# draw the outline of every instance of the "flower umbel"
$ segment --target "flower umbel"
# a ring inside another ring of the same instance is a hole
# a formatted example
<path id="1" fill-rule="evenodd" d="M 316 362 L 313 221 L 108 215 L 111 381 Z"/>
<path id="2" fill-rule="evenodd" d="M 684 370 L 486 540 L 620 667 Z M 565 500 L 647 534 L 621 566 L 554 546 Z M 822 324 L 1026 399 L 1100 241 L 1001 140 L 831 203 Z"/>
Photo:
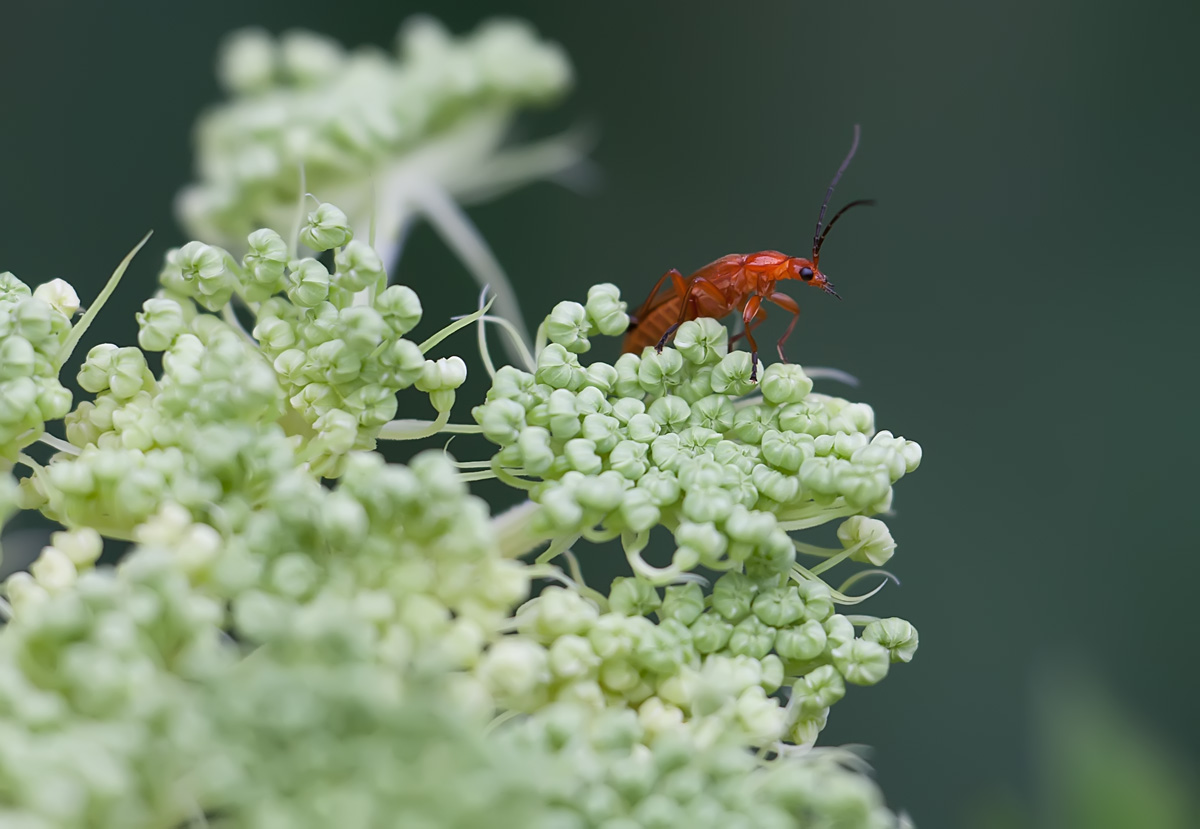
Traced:
<path id="1" fill-rule="evenodd" d="M 230 43 L 221 72 L 235 98 L 201 126 L 200 183 L 181 203 L 201 238 L 166 253 L 158 292 L 137 311 L 137 346 L 100 343 L 77 362 L 74 350 L 138 249 L 132 251 L 88 308 L 62 279 L 35 287 L 0 273 L 0 524 L 24 508 L 62 524 L 29 568 L 0 583 L 0 824 L 33 827 L 491 826 L 904 827 L 851 754 L 812 747 L 835 702 L 913 658 L 919 637 L 908 621 L 842 612 L 869 597 L 850 590 L 893 558 L 898 547 L 887 524 L 896 483 L 920 464 L 920 446 L 876 428 L 871 407 L 819 392 L 800 365 L 754 366 L 712 318 L 684 323 L 672 348 L 586 363 L 598 338 L 621 336 L 630 321 L 616 286 L 593 285 L 584 303 L 560 301 L 527 344 L 505 294 L 434 331 L 414 289 L 388 280 L 404 221 L 417 210 L 457 237 L 459 253 L 488 269 L 448 194 L 480 197 L 561 168 L 575 156 L 571 141 L 500 150 L 500 129 L 518 107 L 554 99 L 570 80 L 565 58 L 518 23 L 489 24 L 459 41 L 425 20 L 404 29 L 400 59 L 343 49 L 316 35 L 243 33 Z M 458 463 L 441 447 L 392 465 L 374 451 L 378 441 L 479 433 L 498 447 L 487 459 Z M 469 365 L 453 348 L 474 323 L 492 384 L 469 424 L 450 420 Z M 627 570 L 604 589 L 587 585 L 584 543 L 620 540 Z M 468 488 L 487 477 L 519 489 L 529 500 L 498 516 Z M 500 324 L 518 365 L 494 366 L 483 327 Z M 68 362 L 84 395 L 77 403 L 59 380 Z M 103 563 L 114 539 L 133 543 L 116 566 Z M 861 564 L 834 586 L 831 573 Z"/>

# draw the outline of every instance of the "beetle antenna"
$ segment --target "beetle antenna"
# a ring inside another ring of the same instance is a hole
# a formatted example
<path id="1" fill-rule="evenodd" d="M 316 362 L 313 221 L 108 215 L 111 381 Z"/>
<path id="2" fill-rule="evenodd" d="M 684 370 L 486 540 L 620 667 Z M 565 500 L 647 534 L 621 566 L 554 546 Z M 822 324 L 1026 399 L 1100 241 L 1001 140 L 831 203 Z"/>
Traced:
<path id="1" fill-rule="evenodd" d="M 814 243 L 813 254 L 813 262 L 816 267 L 819 257 L 819 251 L 826 237 L 838 219 L 851 208 L 858 206 L 870 206 L 876 204 L 875 200 L 871 199 L 860 199 L 851 202 L 842 207 L 831 219 Z"/>
<path id="2" fill-rule="evenodd" d="M 852 144 L 848 154 L 838 169 L 829 187 L 824 201 L 820 209 L 818 219 L 814 233 L 813 246 L 813 255 L 815 260 L 820 246 L 820 241 L 823 237 L 821 230 L 824 216 L 836 186 L 855 154 L 859 143 L 861 131 L 860 125 L 855 124 L 854 128 Z"/>

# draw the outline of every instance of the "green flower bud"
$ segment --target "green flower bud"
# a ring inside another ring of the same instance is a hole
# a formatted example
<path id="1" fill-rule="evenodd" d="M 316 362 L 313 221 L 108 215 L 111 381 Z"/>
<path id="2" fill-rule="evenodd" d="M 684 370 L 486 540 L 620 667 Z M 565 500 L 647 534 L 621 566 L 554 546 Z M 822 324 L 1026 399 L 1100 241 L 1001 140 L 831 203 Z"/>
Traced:
<path id="1" fill-rule="evenodd" d="M 851 462 L 860 467 L 881 467 L 886 469 L 890 483 L 898 481 L 905 473 L 906 462 L 900 452 L 886 445 L 872 443 L 856 451 L 851 458 Z"/>
<path id="2" fill-rule="evenodd" d="M 297 341 L 294 328 L 291 323 L 277 317 L 266 317 L 259 320 L 252 333 L 266 352 L 278 354 L 294 346 Z M 149 348 L 146 350 L 165 350 L 170 344 L 171 340 L 165 337 L 159 342 L 166 343 L 160 348 Z M 139 344 L 146 348 L 143 336 L 139 332 Z"/>
<path id="3" fill-rule="evenodd" d="M 63 552 L 54 547 L 44 547 L 39 556 L 30 567 L 30 573 L 39 585 L 51 593 L 55 593 L 63 591 L 74 585 L 78 577 L 78 573 L 75 566 Z"/>
<path id="4" fill-rule="evenodd" d="M 783 407 L 779 412 L 779 429 L 816 436 L 826 434 L 834 431 L 830 427 L 828 414 L 818 400 L 811 397 L 808 400 Z"/>
<path id="5" fill-rule="evenodd" d="M 317 436 L 313 443 L 324 451 L 338 455 L 343 454 L 353 449 L 358 436 L 358 426 L 356 416 L 341 409 L 333 408 L 318 417 L 312 424 Z"/>
<path id="6" fill-rule="evenodd" d="M 851 464 L 847 461 L 832 457 L 811 457 L 803 461 L 798 472 L 799 480 L 807 495 L 819 501 L 827 502 L 842 494 L 841 476 L 851 469 Z"/>
<path id="7" fill-rule="evenodd" d="M 243 258 L 242 266 L 250 280 L 268 296 L 282 289 L 284 272 L 288 259 L 287 245 L 280 235 L 273 230 L 260 228 L 247 237 L 248 251 Z"/>
<path id="8" fill-rule="evenodd" d="M 77 376 L 77 381 L 84 390 L 96 394 L 106 390 L 108 386 L 109 375 L 112 369 L 113 357 L 117 350 L 116 346 L 110 343 L 103 343 L 91 348 Z"/>
<path id="9" fill-rule="evenodd" d="M 799 710 L 801 717 L 808 717 L 830 707 L 843 698 L 845 694 L 845 686 L 842 676 L 829 664 L 813 669 L 793 685 L 793 706 Z"/>
<path id="10" fill-rule="evenodd" d="M 732 432 L 738 439 L 748 444 L 758 444 L 767 432 L 777 429 L 778 425 L 778 410 L 774 407 L 755 405 L 736 410 Z"/>
<path id="11" fill-rule="evenodd" d="M 135 315 L 139 325 L 138 342 L 143 350 L 158 352 L 167 350 L 178 336 L 185 330 L 186 324 L 182 307 L 175 300 L 164 298 L 150 298 L 143 303 L 143 310 Z"/>
<path id="12" fill-rule="evenodd" d="M 679 397 L 673 396 L 659 397 L 651 404 L 648 413 L 655 422 L 668 431 L 677 431 L 687 426 L 691 413 L 689 405 Z"/>
<path id="13" fill-rule="evenodd" d="M 727 620 L 735 623 L 740 621 L 750 614 L 752 602 L 758 590 L 757 585 L 743 574 L 731 571 L 719 578 L 714 585 L 712 595 L 712 606 L 715 611 Z"/>
<path id="14" fill-rule="evenodd" d="M 306 313 L 303 319 L 302 336 L 311 345 L 316 345 L 331 340 L 340 338 L 339 312 L 338 307 L 328 300 L 319 303 Z"/>
<path id="15" fill-rule="evenodd" d="M 572 438 L 581 433 L 582 426 L 577 407 L 576 396 L 566 389 L 556 389 L 550 395 L 546 404 L 546 410 L 549 416 L 548 422 L 551 433 L 555 438 L 564 440 Z M 532 421 L 533 411 L 529 417 Z"/>
<path id="16" fill-rule="evenodd" d="M 620 517 L 628 529 L 634 532 L 641 532 L 646 531 L 657 525 L 661 519 L 661 511 L 655 503 L 652 493 L 645 489 L 639 488 L 631 488 L 623 493 L 620 509 Z"/>
<path id="17" fill-rule="evenodd" d="M 276 59 L 274 39 L 264 31 L 253 27 L 232 32 L 222 43 L 217 66 L 217 73 L 223 88 L 234 93 L 262 92 L 273 83 Z"/>
<path id="18" fill-rule="evenodd" d="M 363 360 L 342 340 L 331 340 L 309 350 L 308 355 L 310 365 L 309 372 L 330 385 L 339 385 L 353 381 L 360 375 Z"/>
<path id="19" fill-rule="evenodd" d="M 315 308 L 328 299 L 331 281 L 331 277 L 325 266 L 315 259 L 305 258 L 291 263 L 286 279 L 286 292 L 289 299 L 294 305 L 303 308 Z"/>
<path id="20" fill-rule="evenodd" d="M 702 366 L 695 369 L 689 373 L 683 383 L 675 388 L 674 394 L 690 404 L 694 403 L 713 394 L 711 383 L 713 366 Z"/>
<path id="21" fill-rule="evenodd" d="M 624 661 L 610 661 L 602 663 L 598 679 L 602 686 L 615 693 L 629 695 L 641 684 L 642 680 L 640 673 L 633 665 Z"/>
<path id="22" fill-rule="evenodd" d="M 796 583 L 796 591 L 805 604 L 805 618 L 823 622 L 832 616 L 834 609 L 832 597 L 829 589 L 824 583 L 817 580 L 807 580 Z"/>
<path id="23" fill-rule="evenodd" d="M 849 460 L 858 450 L 868 445 L 869 439 L 865 434 L 857 432 L 848 433 L 839 431 L 836 435 L 818 435 L 814 441 L 817 456 L 835 455 L 840 458 Z"/>
<path id="24" fill-rule="evenodd" d="M 554 388 L 576 391 L 582 388 L 587 374 L 575 355 L 567 351 L 562 345 L 551 343 L 545 347 L 538 356 L 538 363 L 535 373 L 536 380 Z"/>
<path id="25" fill-rule="evenodd" d="M 633 652 L 636 640 L 640 637 L 650 623 L 641 617 L 628 617 L 615 614 L 604 614 L 598 618 L 596 622 L 588 631 L 586 635 L 601 658 L 611 662 L 627 657 Z"/>
<path id="26" fill-rule="evenodd" d="M 589 414 L 582 420 L 582 431 L 583 437 L 593 442 L 597 453 L 606 454 L 612 451 L 622 437 L 619 421 L 610 416 L 601 414 Z"/>
<path id="27" fill-rule="evenodd" d="M 342 340 L 351 349 L 365 358 L 379 346 L 386 339 L 390 339 L 390 331 L 383 318 L 374 308 L 363 305 L 357 305 L 340 309 L 339 318 L 343 332 Z"/>
<path id="28" fill-rule="evenodd" d="M 575 680 L 594 676 L 601 660 L 585 637 L 573 635 L 565 635 L 553 640 L 549 649 L 548 667 L 557 680 Z"/>
<path id="29" fill-rule="evenodd" d="M 795 478 L 760 464 L 754 468 L 751 478 L 755 487 L 763 496 L 781 504 L 788 503 L 797 498 L 799 491 L 799 481 Z"/>
<path id="30" fill-rule="evenodd" d="M 663 624 L 650 627 L 644 636 L 640 637 L 636 645 L 635 656 L 636 662 L 641 668 L 662 676 L 676 676 L 691 652 L 691 635 L 687 627 L 668 619 Z"/>
<path id="31" fill-rule="evenodd" d="M 654 442 L 660 435 L 662 428 L 649 413 L 640 413 L 632 416 L 627 425 L 627 433 L 630 439 L 637 442 L 647 444 Z"/>
<path id="32" fill-rule="evenodd" d="M 857 508 L 867 508 L 886 498 L 891 482 L 886 466 L 866 466 L 852 463 L 838 470 L 837 479 L 838 490 L 843 496 L 848 504 Z"/>
<path id="33" fill-rule="evenodd" d="M 619 289 L 614 285 L 607 283 L 593 285 L 589 290 L 586 305 L 587 317 L 597 331 L 606 336 L 621 336 L 629 327 L 629 317 L 626 311 L 626 303 L 621 301 Z"/>
<path id="34" fill-rule="evenodd" d="M 762 376 L 761 387 L 764 398 L 771 403 L 778 405 L 800 403 L 812 390 L 813 383 L 800 366 L 793 364 L 776 363 L 767 367 Z"/>
<path id="35" fill-rule="evenodd" d="M 736 412 L 733 405 L 727 395 L 712 395 L 697 401 L 691 407 L 688 422 L 692 425 L 702 427 L 720 433 L 724 433 L 732 429 Z"/>
<path id="36" fill-rule="evenodd" d="M 360 425 L 369 429 L 379 428 L 393 419 L 398 409 L 398 402 L 392 389 L 380 386 L 361 386 L 344 399 L 344 405 L 357 412 L 357 418 Z"/>
<path id="37" fill-rule="evenodd" d="M 830 648 L 835 649 L 855 640 L 855 632 L 852 622 L 845 616 L 841 614 L 833 614 L 824 623 Z"/>
<path id="38" fill-rule="evenodd" d="M 723 488 L 716 486 L 704 486 L 688 490 L 681 506 L 681 513 L 693 522 L 700 523 L 708 521 L 725 521 L 735 508 L 741 508 L 734 501 L 730 493 Z"/>
<path id="39" fill-rule="evenodd" d="M 879 643 L 862 639 L 854 639 L 832 650 L 833 665 L 846 681 L 858 685 L 872 685 L 882 680 L 887 674 L 890 662 L 890 654 L 888 649 Z"/>
<path id="40" fill-rule="evenodd" d="M 585 508 L 601 514 L 606 515 L 619 507 L 624 500 L 627 483 L 618 473 L 606 471 L 592 477 L 582 478 L 577 486 L 575 496 L 579 503 Z"/>
<path id="41" fill-rule="evenodd" d="M 346 53 L 335 40 L 324 35 L 302 30 L 287 31 L 280 37 L 279 50 L 280 70 L 286 79 L 298 86 L 316 86 L 333 78 L 346 60 Z"/>
<path id="42" fill-rule="evenodd" d="M 719 320 L 709 317 L 703 317 L 696 320 L 684 322 L 676 332 L 674 346 L 686 360 L 697 365 L 713 365 L 719 362 L 727 355 L 729 332 Z"/>
<path id="43" fill-rule="evenodd" d="M 868 642 L 874 642 L 887 649 L 892 662 L 910 662 L 918 648 L 918 634 L 916 628 L 904 619 L 893 617 L 870 622 L 863 630 L 862 639 Z"/>
<path id="44" fill-rule="evenodd" d="M 525 635 L 532 636 L 542 642 L 547 643 L 566 635 L 586 635 L 601 616 L 595 605 L 574 591 L 558 586 L 552 585 L 545 588 L 539 596 L 523 604 L 516 613 L 517 629 Z"/>
<path id="45" fill-rule="evenodd" d="M 752 371 L 757 367 L 761 367 L 761 363 L 753 364 L 750 353 L 742 351 L 735 351 L 726 355 L 715 365 L 711 378 L 711 386 L 714 393 L 736 396 L 747 394 L 755 388 L 756 382 L 750 379 Z"/>
<path id="46" fill-rule="evenodd" d="M 786 713 L 774 699 L 768 698 L 763 688 L 755 687 L 744 690 L 735 703 L 733 713 L 740 728 L 746 733 L 750 740 L 757 744 L 766 743 L 781 736 L 786 726 Z"/>
<path id="47" fill-rule="evenodd" d="M 446 390 L 453 390 L 458 388 L 465 382 L 467 374 L 465 362 L 459 357 L 455 355 L 448 358 L 440 358 L 436 361 L 430 360 L 426 361 L 421 375 L 414 384 L 419 391 L 427 393 Z"/>
<path id="48" fill-rule="evenodd" d="M 507 446 L 517 441 L 526 426 L 526 412 L 519 404 L 511 400 L 498 398 L 473 409 L 473 415 L 481 427 L 484 435 L 488 440 L 501 446 Z"/>
<path id="49" fill-rule="evenodd" d="M 378 253 L 367 244 L 358 240 L 351 240 L 335 256 L 336 272 L 333 276 L 333 283 L 342 289 L 351 292 L 357 292 L 371 285 L 386 283 L 386 276 L 383 263 Z"/>
<path id="50" fill-rule="evenodd" d="M 596 362 L 587 366 L 585 381 L 588 387 L 595 388 L 605 395 L 611 394 L 614 390 L 618 375 L 614 367 L 605 363 Z"/>
<path id="51" fill-rule="evenodd" d="M 648 466 L 647 459 L 648 447 L 644 444 L 629 440 L 621 440 L 612 450 L 608 460 L 609 467 L 629 480 L 637 481 L 647 470 Z"/>
<path id="52" fill-rule="evenodd" d="M 300 241 L 314 251 L 323 251 L 345 245 L 354 237 L 347 216 L 339 208 L 323 202 L 312 212 L 308 214 L 305 224 L 301 228 Z"/>
<path id="53" fill-rule="evenodd" d="M 425 369 L 425 361 L 424 356 L 416 344 L 408 340 L 400 339 L 387 344 L 378 355 L 378 364 L 384 371 L 379 381 L 397 389 L 407 388 L 423 376 Z"/>
<path id="54" fill-rule="evenodd" d="M 514 637 L 504 637 L 494 644 L 483 654 L 475 672 L 477 677 L 494 696 L 501 700 L 521 700 L 525 702 L 535 697 L 535 692 L 549 681 L 548 654 L 542 646 L 530 641 Z"/>
<path id="55" fill-rule="evenodd" d="M 897 470 L 900 474 L 895 474 L 893 480 L 898 479 L 903 473 L 911 473 L 917 469 L 922 459 L 922 449 L 916 442 L 907 440 L 901 437 L 895 437 L 890 431 L 884 430 L 875 435 L 870 441 L 870 445 L 874 447 L 883 447 L 894 451 L 903 459 L 903 469 Z"/>
<path id="56" fill-rule="evenodd" d="M 12 334 L 0 338 L 0 381 L 32 376 L 35 372 L 36 361 L 37 356 L 34 348 L 30 341 L 16 334 Z"/>
<path id="57" fill-rule="evenodd" d="M 673 473 L 662 469 L 651 468 L 637 481 L 637 488 L 646 491 L 650 496 L 654 504 L 660 507 L 665 507 L 675 503 L 679 499 L 680 489 L 677 479 Z"/>
<path id="58" fill-rule="evenodd" d="M 566 442 L 563 449 L 563 455 L 566 459 L 568 467 L 588 475 L 596 475 L 602 470 L 603 464 L 596 452 L 596 446 L 593 441 L 582 438 L 576 438 Z"/>
<path id="59" fill-rule="evenodd" d="M 577 302 L 562 301 L 555 306 L 545 320 L 545 331 L 550 342 L 558 344 L 574 354 L 587 352 L 590 348 L 590 343 L 587 336 L 591 327 L 584 307 Z"/>
<path id="60" fill-rule="evenodd" d="M 395 336 L 402 336 L 414 328 L 420 321 L 422 314 L 422 308 L 418 295 L 408 287 L 401 285 L 391 285 L 377 295 L 372 307 L 379 312 Z"/>
<path id="61" fill-rule="evenodd" d="M 535 426 L 515 427 L 520 430 L 516 441 L 521 459 L 521 464 L 527 473 L 533 475 L 541 475 L 549 469 L 555 458 L 555 454 L 552 447 L 550 433 L 546 429 Z M 487 406 L 503 403 L 514 405 L 511 401 L 497 400 Z M 489 439 L 494 440 L 485 426 L 485 434 Z M 521 412 L 521 419 L 524 420 L 524 412 Z"/>
<path id="62" fill-rule="evenodd" d="M 765 624 L 775 628 L 789 627 L 803 618 L 805 613 L 805 606 L 795 587 L 789 585 L 766 588 L 754 598 L 752 609 L 755 616 Z"/>
<path id="63" fill-rule="evenodd" d="M 608 414 L 612 408 L 603 392 L 593 386 L 585 386 L 578 391 L 575 397 L 577 410 L 581 415 L 598 414 Z"/>
<path id="64" fill-rule="evenodd" d="M 12 273 L 8 271 L 0 272 L 0 301 L 7 300 L 16 300 L 23 297 L 27 297 L 31 295 L 31 291 L 29 287 Z"/>
<path id="65" fill-rule="evenodd" d="M 635 577 L 618 577 L 612 581 L 609 597 L 609 604 L 612 612 L 625 616 L 646 616 L 658 609 L 661 605 L 661 599 L 655 587 L 648 581 Z"/>
<path id="66" fill-rule="evenodd" d="M 727 538 L 717 530 L 713 522 L 696 522 L 684 520 L 680 522 L 674 533 L 677 546 L 694 550 L 700 559 L 708 566 L 719 562 L 727 547 Z"/>
<path id="67" fill-rule="evenodd" d="M 57 347 L 59 340 L 55 335 L 56 329 L 64 330 L 67 326 L 65 317 L 39 298 L 29 297 L 18 302 L 11 318 L 14 324 L 12 332 L 26 339 L 38 350 L 47 353 Z"/>
<path id="68" fill-rule="evenodd" d="M 816 659 L 824 652 L 827 642 L 827 635 L 820 622 L 814 619 L 810 619 L 799 625 L 779 630 L 774 644 L 775 650 L 782 658 L 792 661 L 805 662 Z"/>
<path id="69" fill-rule="evenodd" d="M 704 595 L 698 583 L 690 582 L 682 585 L 673 585 L 666 587 L 659 616 L 663 620 L 671 619 L 686 625 L 692 625 L 704 611 Z"/>
<path id="70" fill-rule="evenodd" d="M 855 432 L 874 433 L 874 410 L 866 403 L 847 403 L 841 407 L 830 421 L 829 431 Z"/>
<path id="71" fill-rule="evenodd" d="M 757 616 L 749 615 L 735 625 L 727 648 L 734 654 L 760 659 L 770 652 L 775 640 L 775 630 L 761 621 Z"/>
<path id="72" fill-rule="evenodd" d="M 624 398 L 642 398 L 645 394 L 638 379 L 641 357 L 631 353 L 623 353 L 613 366 L 617 372 L 617 379 L 614 385 L 614 391 L 617 396 Z"/>
<path id="73" fill-rule="evenodd" d="M 650 349 L 644 353 L 638 367 L 638 382 L 644 392 L 660 396 L 668 394 L 669 390 L 683 381 L 683 358 L 676 349 L 666 348 L 659 354 Z M 618 394 L 622 390 L 618 382 Z"/>
<path id="74" fill-rule="evenodd" d="M 745 572 L 754 579 L 769 579 L 787 573 L 792 569 L 796 559 L 796 552 L 790 537 L 783 531 L 777 528 L 763 544 L 757 545 L 745 560 Z"/>
<path id="75" fill-rule="evenodd" d="M 862 544 L 861 548 L 851 555 L 850 559 L 880 567 L 891 558 L 896 548 L 896 544 L 885 523 L 877 519 L 860 516 L 852 516 L 840 525 L 837 534 L 844 548 L 850 548 Z"/>
<path id="76" fill-rule="evenodd" d="M 191 297 L 208 310 L 218 310 L 226 304 L 236 286 L 236 278 L 227 268 L 228 254 L 222 249 L 194 241 L 168 254 L 167 263 L 160 275 L 160 281 L 168 289 Z"/>
<path id="77" fill-rule="evenodd" d="M 510 366 L 502 366 L 497 371 L 487 396 L 487 400 L 502 398 L 510 399 L 517 402 L 524 408 L 530 407 L 534 402 L 535 381 L 533 375 Z"/>
<path id="78" fill-rule="evenodd" d="M 790 431 L 782 432 L 774 430 L 768 430 L 763 433 L 761 442 L 763 459 L 772 466 L 787 473 L 797 473 L 803 462 L 815 455 L 814 438 L 810 435 Z"/>
<path id="79" fill-rule="evenodd" d="M 775 518 L 771 513 L 747 509 L 739 504 L 734 506 L 728 517 L 725 521 L 724 528 L 731 541 L 738 541 L 753 545 L 765 545 L 770 541 L 773 533 L 778 527 Z"/>
<path id="80" fill-rule="evenodd" d="M 703 613 L 689 627 L 694 645 L 701 654 L 710 654 L 724 649 L 732 637 L 734 625 L 713 613 Z"/>
<path id="81" fill-rule="evenodd" d="M 61 279 L 55 279 L 40 285 L 33 292 L 32 296 L 44 303 L 54 311 L 68 319 L 76 314 L 80 308 L 80 300 L 74 288 L 67 282 Z"/>

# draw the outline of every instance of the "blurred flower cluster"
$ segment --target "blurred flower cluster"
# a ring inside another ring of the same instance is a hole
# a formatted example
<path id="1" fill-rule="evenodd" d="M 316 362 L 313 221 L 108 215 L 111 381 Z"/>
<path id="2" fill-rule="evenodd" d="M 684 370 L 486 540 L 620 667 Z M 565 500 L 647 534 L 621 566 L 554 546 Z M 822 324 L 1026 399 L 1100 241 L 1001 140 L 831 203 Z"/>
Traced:
<path id="1" fill-rule="evenodd" d="M 59 378 L 134 253 L 83 315 L 75 290 L 60 279 L 32 288 L 11 274 L 0 274 L 0 523 L 25 508 L 63 525 L 29 568 L 0 587 L 0 825 L 18 827 L 518 826 L 523 827 L 901 827 L 852 753 L 812 746 L 847 685 L 873 685 L 916 652 L 917 632 L 908 622 L 839 612 L 871 596 L 849 591 L 890 559 L 897 547 L 885 523 L 897 481 L 920 463 L 920 446 L 876 428 L 871 407 L 819 393 L 801 366 L 770 364 L 752 381 L 749 354 L 727 351 L 727 331 L 711 318 L 684 324 L 672 348 L 583 365 L 592 337 L 621 335 L 629 322 L 615 286 L 594 285 L 584 303 L 560 302 L 529 341 L 499 306 L 516 302 L 501 283 L 492 303 L 418 339 L 423 313 L 416 291 L 388 280 L 395 239 L 371 242 L 369 193 L 400 167 L 444 195 L 489 192 L 560 163 L 451 165 L 443 179 L 428 153 L 532 103 L 560 95 L 570 78 L 563 54 L 516 23 L 494 23 L 459 41 L 425 20 L 403 30 L 404 61 L 344 52 L 316 35 L 241 33 L 227 51 L 221 75 L 239 99 L 201 124 L 201 184 L 182 200 L 200 238 L 166 254 L 157 292 L 138 312 L 138 346 L 96 345 L 74 372 L 86 399 L 75 402 Z M 469 424 L 449 420 L 468 361 L 426 355 L 474 323 L 491 386 Z M 377 441 L 479 433 L 497 446 L 491 456 L 461 463 L 439 449 L 390 465 L 375 450 Z M 602 589 L 586 584 L 583 544 L 620 539 L 629 572 Z M 525 493 L 525 503 L 496 515 L 468 486 L 493 477 Z M 484 326 L 503 326 L 519 366 L 494 366 Z M 397 392 L 411 387 L 429 400 L 400 420 Z M 836 548 L 791 534 L 835 524 Z M 112 539 L 134 543 L 115 566 L 98 563 Z M 849 562 L 867 566 L 834 587 L 828 572 Z M 303 188 L 344 195 L 346 204 L 310 201 Z"/>

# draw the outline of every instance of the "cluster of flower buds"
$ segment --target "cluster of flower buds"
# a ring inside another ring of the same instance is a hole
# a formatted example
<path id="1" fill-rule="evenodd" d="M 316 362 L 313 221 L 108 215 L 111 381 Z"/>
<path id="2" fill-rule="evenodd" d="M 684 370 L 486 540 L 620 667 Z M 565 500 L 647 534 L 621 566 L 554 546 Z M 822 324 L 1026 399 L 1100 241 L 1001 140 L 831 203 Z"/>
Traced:
<path id="1" fill-rule="evenodd" d="M 727 351 L 728 333 L 718 321 L 706 317 L 680 326 L 674 347 L 624 355 L 613 364 L 579 362 L 593 335 L 622 333 L 629 322 L 615 286 L 593 287 L 586 304 L 560 302 L 539 329 L 548 340 L 530 372 L 507 366 L 497 371 L 486 402 L 473 411 L 486 437 L 500 446 L 491 463 L 496 477 L 526 489 L 537 507 L 524 521 L 525 542 L 550 539 L 546 560 L 580 540 L 620 538 L 635 578 L 618 580 L 605 600 L 553 588 L 520 610 L 520 636 L 497 646 L 485 658 L 486 680 L 494 692 L 524 699 L 584 699 L 599 707 L 619 702 L 655 721 L 677 722 L 721 712 L 755 745 L 781 739 L 809 744 L 826 722 L 828 708 L 844 694 L 844 683 L 870 685 L 885 677 L 890 662 L 911 660 L 918 639 L 915 629 L 902 619 L 864 620 L 860 636 L 850 618 L 834 612 L 835 603 L 860 601 L 828 586 L 819 575 L 846 560 L 880 566 L 891 558 L 896 545 L 885 523 L 872 516 L 890 510 L 893 484 L 920 464 L 920 446 L 875 428 L 871 407 L 813 392 L 813 381 L 796 365 L 772 364 L 753 382 L 749 353 Z M 669 564 L 657 568 L 642 558 L 658 525 L 671 530 L 676 543 Z M 840 550 L 800 541 L 788 533 L 837 521 Z M 693 579 L 711 572 L 723 573 L 707 597 Z M 797 562 L 798 553 L 824 559 L 810 569 Z M 769 696 L 788 683 L 787 706 Z"/>
<path id="2" fill-rule="evenodd" d="M 80 302 L 74 290 L 64 281 L 56 280 L 40 285 L 34 291 L 8 271 L 0 274 L 0 460 L 13 461 L 18 451 L 39 439 L 44 433 L 44 422 L 62 418 L 70 408 L 73 396 L 59 381 L 59 370 L 69 351 L 67 342 L 72 330 L 71 319 L 79 310 Z"/>
<path id="3" fill-rule="evenodd" d="M 559 46 L 540 40 L 526 24 L 509 20 L 487 22 L 471 35 L 455 40 L 434 20 L 420 17 L 403 26 L 398 37 L 396 57 L 371 48 L 350 52 L 328 37 L 296 30 L 275 38 L 260 29 L 245 30 L 230 36 L 218 71 L 232 99 L 209 112 L 198 125 L 196 145 L 199 182 L 180 195 L 181 220 L 195 236 L 232 248 L 255 227 L 285 225 L 304 192 L 318 192 L 348 209 L 360 230 L 376 208 L 375 195 L 404 198 L 403 178 L 413 173 L 437 181 L 445 190 L 464 195 L 504 189 L 532 176 L 553 173 L 575 157 L 565 146 L 548 146 L 544 163 L 527 147 L 518 164 L 507 164 L 499 148 L 511 116 L 521 107 L 550 103 L 563 95 L 571 84 L 571 66 Z M 384 205 L 389 216 L 398 206 Z"/>

